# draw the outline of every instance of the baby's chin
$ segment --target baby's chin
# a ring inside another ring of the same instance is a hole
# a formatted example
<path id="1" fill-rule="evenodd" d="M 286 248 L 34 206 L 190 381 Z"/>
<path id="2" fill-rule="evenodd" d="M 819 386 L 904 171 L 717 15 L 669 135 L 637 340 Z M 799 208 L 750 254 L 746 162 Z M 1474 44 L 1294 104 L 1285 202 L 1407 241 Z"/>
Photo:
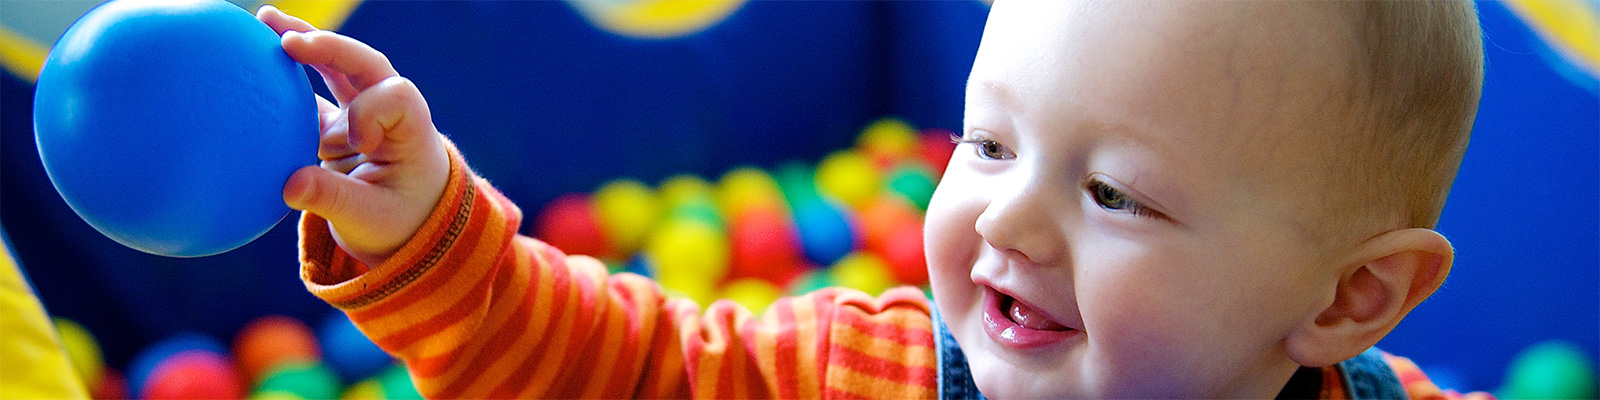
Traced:
<path id="1" fill-rule="evenodd" d="M 1001 355 L 993 353 L 993 342 L 982 342 L 975 346 L 963 346 L 964 350 L 970 348 L 966 353 L 969 365 L 972 369 L 974 382 L 985 397 L 992 399 L 1093 398 L 1104 397 L 1089 387 L 1069 360 L 1007 360 L 1016 354 Z M 1021 361 L 1021 366 L 1013 361 Z M 977 338 L 982 341 L 988 338 Z"/>

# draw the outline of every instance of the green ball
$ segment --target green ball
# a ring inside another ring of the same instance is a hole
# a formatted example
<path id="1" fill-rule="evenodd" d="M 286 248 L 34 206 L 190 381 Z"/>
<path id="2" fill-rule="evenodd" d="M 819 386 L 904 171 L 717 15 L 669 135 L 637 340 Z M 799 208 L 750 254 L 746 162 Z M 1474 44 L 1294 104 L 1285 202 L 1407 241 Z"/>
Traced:
<path id="1" fill-rule="evenodd" d="M 830 287 L 835 285 L 829 271 L 820 269 L 812 269 L 803 273 L 789 282 L 786 289 L 790 296 L 800 296 L 823 288 Z"/>
<path id="2" fill-rule="evenodd" d="M 423 398 L 415 387 L 407 370 L 402 366 L 398 365 L 382 373 L 377 378 L 385 398 L 399 400 L 419 400 Z"/>
<path id="3" fill-rule="evenodd" d="M 1505 385 L 1496 393 L 1497 397 L 1510 399 L 1596 399 L 1596 369 L 1587 356 L 1576 346 L 1560 341 L 1547 341 L 1533 346 L 1523 351 L 1511 365 Z"/>
<path id="4" fill-rule="evenodd" d="M 776 178 L 778 184 L 787 203 L 792 207 L 796 205 L 820 199 L 820 194 L 816 187 L 813 170 L 809 165 L 799 162 L 790 162 L 780 165 Z"/>
<path id="5" fill-rule="evenodd" d="M 698 197 L 700 198 L 686 199 L 671 209 L 668 217 L 668 221 L 683 219 L 700 221 L 717 230 L 726 232 L 727 228 L 726 220 L 717 207 L 713 199 L 709 197 Z"/>
<path id="6" fill-rule="evenodd" d="M 340 383 L 339 379 L 334 371 L 321 363 L 302 362 L 285 364 L 269 370 L 265 373 L 264 377 L 255 389 L 255 393 L 265 395 L 269 392 L 283 392 L 295 395 L 308 399 L 330 399 L 337 398 L 340 394 Z"/>
<path id="7" fill-rule="evenodd" d="M 925 213 L 937 184 L 932 172 L 920 165 L 909 163 L 898 166 L 892 170 L 886 179 L 886 189 L 908 200 L 920 210 Z"/>

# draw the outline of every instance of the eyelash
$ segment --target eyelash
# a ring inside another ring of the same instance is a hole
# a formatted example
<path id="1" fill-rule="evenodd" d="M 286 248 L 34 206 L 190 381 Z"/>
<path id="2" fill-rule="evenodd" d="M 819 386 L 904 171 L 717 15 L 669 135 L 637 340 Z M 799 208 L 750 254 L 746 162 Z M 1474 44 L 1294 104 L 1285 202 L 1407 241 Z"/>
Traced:
<path id="1" fill-rule="evenodd" d="M 996 141 L 980 137 L 959 137 L 952 135 L 952 141 L 958 144 L 972 144 L 976 147 L 975 151 L 980 158 L 991 160 L 1006 160 L 1015 158 L 1015 154 L 1011 153 L 1005 146 Z M 988 154 L 991 152 L 1000 152 L 999 156 Z"/>
<path id="2" fill-rule="evenodd" d="M 1162 218 L 1161 214 L 1140 203 L 1121 191 L 1098 179 L 1092 178 L 1086 182 L 1085 187 L 1092 199 L 1098 206 L 1109 211 L 1130 213 L 1136 216 L 1152 218 Z"/>
<path id="3" fill-rule="evenodd" d="M 1140 217 L 1153 218 L 1165 218 L 1162 214 L 1140 203 L 1121 191 L 1097 178 L 1089 178 L 1084 185 L 1092 200 L 1101 208 L 1109 211 L 1127 213 Z M 975 151 L 980 158 L 991 160 L 1005 160 L 1016 158 L 1005 146 L 996 141 L 974 135 L 963 137 L 952 135 L 951 140 L 958 144 L 971 144 L 976 146 Z M 997 156 L 988 153 L 996 152 L 1003 153 Z"/>

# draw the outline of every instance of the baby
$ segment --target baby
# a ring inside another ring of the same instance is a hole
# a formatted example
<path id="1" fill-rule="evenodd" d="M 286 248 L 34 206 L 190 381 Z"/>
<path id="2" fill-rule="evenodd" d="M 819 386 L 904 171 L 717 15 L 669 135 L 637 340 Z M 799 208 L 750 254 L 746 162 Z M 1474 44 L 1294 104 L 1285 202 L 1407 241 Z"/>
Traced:
<path id="1" fill-rule="evenodd" d="M 690 397 L 1061 398 L 1066 397 L 1385 398 L 1445 396 L 1408 361 L 1371 348 L 1445 281 L 1453 259 L 1451 244 L 1433 228 L 1466 146 L 1482 83 L 1482 56 L 1475 10 L 1470 2 L 999 2 L 993 6 L 967 86 L 965 124 L 959 146 L 927 210 L 925 238 L 934 300 L 905 287 L 874 296 L 835 288 L 777 301 L 760 317 L 726 300 L 702 310 L 689 300 L 665 298 L 655 283 L 630 273 L 607 276 L 601 264 L 517 234 L 521 212 L 470 169 L 433 124 L 421 93 L 372 48 L 264 6 L 257 16 L 280 33 L 288 55 L 321 71 L 338 104 L 321 99 L 321 166 L 301 169 L 285 185 L 284 200 L 303 213 L 301 275 L 310 291 L 344 311 L 379 345 L 406 362 L 421 392 L 430 397 Z"/>

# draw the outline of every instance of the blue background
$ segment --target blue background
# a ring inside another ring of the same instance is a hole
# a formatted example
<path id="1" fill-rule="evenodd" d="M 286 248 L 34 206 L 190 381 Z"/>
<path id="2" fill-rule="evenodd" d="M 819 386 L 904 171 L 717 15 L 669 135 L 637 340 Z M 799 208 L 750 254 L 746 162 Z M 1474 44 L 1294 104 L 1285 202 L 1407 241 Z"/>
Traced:
<path id="1" fill-rule="evenodd" d="M 457 143 L 475 168 L 530 213 L 560 193 L 592 191 L 607 180 L 629 176 L 651 184 L 678 172 L 713 177 L 739 164 L 773 167 L 790 160 L 812 161 L 851 144 L 859 128 L 879 116 L 899 115 L 918 127 L 960 128 L 962 90 L 988 7 L 977 1 L 943 2 L 753 2 L 700 33 L 673 39 L 632 39 L 599 30 L 563 2 L 370 2 L 360 5 L 339 30 L 386 52 L 400 72 L 415 81 L 429 100 L 437 126 Z M 1510 360 L 1524 347 L 1549 339 L 1570 341 L 1595 358 L 1600 321 L 1600 108 L 1592 76 L 1574 72 L 1499 3 L 1480 3 L 1488 69 L 1476 128 L 1439 228 L 1455 244 L 1458 259 L 1449 281 L 1379 345 L 1473 390 L 1498 387 Z M 251 245 L 218 256 L 196 259 L 162 258 L 127 249 L 98 234 L 71 212 L 52 188 L 39 163 L 31 127 L 32 84 L 8 73 L 0 82 L 0 205 L 0 220 L 15 253 L 51 313 L 80 321 L 99 338 L 109 363 L 119 368 L 147 344 L 182 330 L 200 330 L 227 339 L 248 320 L 273 312 L 316 322 L 332 309 L 307 294 L 297 276 L 294 224 L 286 221 Z"/>

